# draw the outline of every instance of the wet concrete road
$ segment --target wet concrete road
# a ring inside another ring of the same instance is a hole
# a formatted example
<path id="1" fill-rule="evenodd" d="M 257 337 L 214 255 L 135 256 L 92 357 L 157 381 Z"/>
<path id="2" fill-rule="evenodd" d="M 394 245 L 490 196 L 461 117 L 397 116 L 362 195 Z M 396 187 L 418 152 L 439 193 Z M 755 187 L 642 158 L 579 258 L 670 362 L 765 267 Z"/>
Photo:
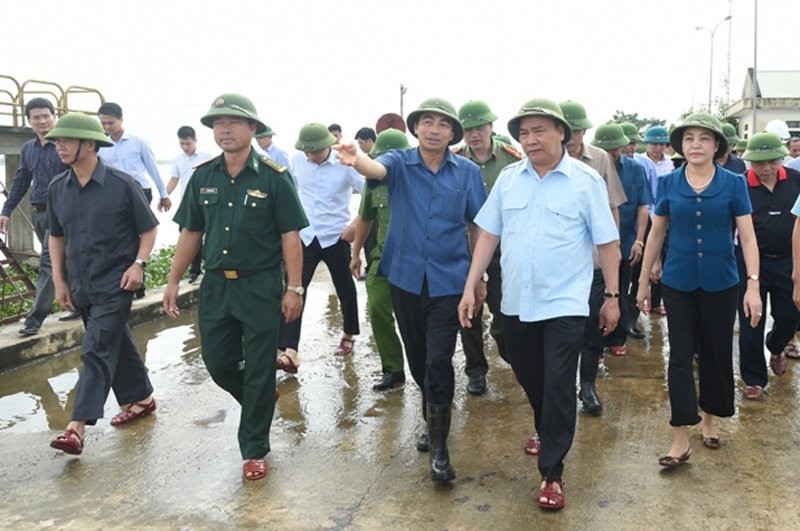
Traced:
<path id="1" fill-rule="evenodd" d="M 160 321 L 135 329 L 156 389 L 157 414 L 121 429 L 112 428 L 106 418 L 88 429 L 84 455 L 75 458 L 48 448 L 49 441 L 67 422 L 77 376 L 77 352 L 0 374 L 0 501 L 2 528 L 131 528 L 210 529 L 241 527 L 288 529 L 548 529 L 800 529 L 800 457 L 800 365 L 792 361 L 788 374 L 772 378 L 765 402 L 737 403 L 737 415 L 718 424 L 725 445 L 717 452 L 703 448 L 698 430 L 693 433 L 694 453 L 687 466 L 664 472 L 656 462 L 671 443 L 662 338 L 666 319 L 651 317 L 643 320 L 651 340 L 629 342 L 629 357 L 605 360 L 611 374 L 598 383 L 605 410 L 601 418 L 579 415 L 577 435 L 565 469 L 567 508 L 559 513 L 545 513 L 534 505 L 539 482 L 534 460 L 520 450 L 532 433 L 532 414 L 520 388 L 489 342 L 489 392 L 480 398 L 466 395 L 462 351 L 456 352 L 457 378 L 450 449 L 457 477 L 449 487 L 430 482 L 427 458 L 413 447 L 422 426 L 419 391 L 412 385 L 384 395 L 370 389 L 381 372 L 366 322 L 352 357 L 343 360 L 332 355 L 339 338 L 340 320 L 336 298 L 321 274 L 310 291 L 301 344 L 302 364 L 297 378 L 279 374 L 280 397 L 273 425 L 269 477 L 259 482 L 244 482 L 236 439 L 239 406 L 211 382 L 201 360 L 193 310 L 176 322 Z M 112 396 L 107 405 L 107 418 L 118 412 Z M 363 282 L 358 284 L 360 301 L 365 301 Z"/>

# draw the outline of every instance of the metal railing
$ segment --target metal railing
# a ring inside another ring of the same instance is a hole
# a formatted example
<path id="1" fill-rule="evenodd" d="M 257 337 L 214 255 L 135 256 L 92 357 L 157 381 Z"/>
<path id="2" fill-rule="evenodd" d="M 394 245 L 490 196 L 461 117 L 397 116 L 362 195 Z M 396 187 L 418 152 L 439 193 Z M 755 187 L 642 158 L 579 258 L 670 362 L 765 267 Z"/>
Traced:
<path id="1" fill-rule="evenodd" d="M 0 74 L 0 125 L 5 125 L 20 128 L 28 126 L 24 110 L 26 102 L 35 97 L 44 97 L 52 102 L 59 116 L 69 112 L 82 112 L 88 114 L 95 114 L 99 106 L 105 103 L 105 98 L 99 90 L 85 86 L 73 85 L 69 86 L 65 89 L 57 83 L 49 81 L 33 79 L 26 80 L 21 83 L 11 76 Z"/>

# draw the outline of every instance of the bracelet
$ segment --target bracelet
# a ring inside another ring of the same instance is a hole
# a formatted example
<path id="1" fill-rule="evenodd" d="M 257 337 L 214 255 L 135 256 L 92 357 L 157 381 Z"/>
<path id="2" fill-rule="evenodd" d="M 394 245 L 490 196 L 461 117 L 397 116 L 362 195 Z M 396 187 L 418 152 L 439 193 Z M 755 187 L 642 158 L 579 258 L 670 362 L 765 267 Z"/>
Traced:
<path id="1" fill-rule="evenodd" d="M 638 245 L 642 248 L 644 248 L 644 242 L 640 240 L 637 240 L 633 243 L 637 245 Z"/>
<path id="2" fill-rule="evenodd" d="M 609 292 L 605 292 L 604 295 L 605 298 L 612 299 L 618 298 L 620 297 L 620 293 L 618 292 L 613 292 L 615 293 Z"/>

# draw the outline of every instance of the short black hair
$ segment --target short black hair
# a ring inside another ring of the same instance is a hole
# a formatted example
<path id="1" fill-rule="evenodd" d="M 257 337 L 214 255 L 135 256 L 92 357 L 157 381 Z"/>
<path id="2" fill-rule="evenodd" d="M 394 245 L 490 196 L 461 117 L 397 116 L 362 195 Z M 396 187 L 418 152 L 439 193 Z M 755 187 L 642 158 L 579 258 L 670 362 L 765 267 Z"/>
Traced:
<path id="1" fill-rule="evenodd" d="M 46 108 L 53 114 L 55 114 L 55 110 L 52 102 L 44 98 L 38 97 L 32 99 L 26 103 L 24 109 L 26 118 L 30 119 L 30 113 L 33 109 Z"/>
<path id="2" fill-rule="evenodd" d="M 190 126 L 182 126 L 178 129 L 177 136 L 181 139 L 185 139 L 187 138 L 196 139 L 196 133 L 194 129 Z"/>
<path id="3" fill-rule="evenodd" d="M 333 132 L 335 131 L 340 133 L 342 132 L 342 128 L 339 124 L 335 123 L 333 123 L 328 126 L 328 130 L 329 132 Z"/>
<path id="4" fill-rule="evenodd" d="M 363 127 L 358 130 L 355 136 L 355 139 L 360 140 L 369 140 L 376 141 L 376 135 L 375 131 L 371 128 L 367 127 Z"/>
<path id="5" fill-rule="evenodd" d="M 98 110 L 98 114 L 102 114 L 112 116 L 118 119 L 122 119 L 122 108 L 118 104 L 111 102 L 107 102 L 102 104 Z"/>

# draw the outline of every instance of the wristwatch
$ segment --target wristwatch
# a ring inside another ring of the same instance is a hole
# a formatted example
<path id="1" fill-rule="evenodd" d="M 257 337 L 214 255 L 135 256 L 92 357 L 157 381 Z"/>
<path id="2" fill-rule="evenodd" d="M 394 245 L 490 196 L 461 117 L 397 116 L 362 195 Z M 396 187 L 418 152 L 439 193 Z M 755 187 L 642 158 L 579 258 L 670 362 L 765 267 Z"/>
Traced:
<path id="1" fill-rule="evenodd" d="M 301 286 L 297 286 L 287 285 L 286 288 L 287 291 L 291 291 L 301 296 L 303 296 L 305 289 Z"/>
<path id="2" fill-rule="evenodd" d="M 144 270 L 146 269 L 147 263 L 145 260 L 136 258 L 138 259 L 135 259 L 134 263 L 138 265 Z"/>
<path id="3" fill-rule="evenodd" d="M 759 275 L 755 274 L 753 274 L 748 276 L 748 280 L 750 280 L 758 282 L 759 280 Z"/>

